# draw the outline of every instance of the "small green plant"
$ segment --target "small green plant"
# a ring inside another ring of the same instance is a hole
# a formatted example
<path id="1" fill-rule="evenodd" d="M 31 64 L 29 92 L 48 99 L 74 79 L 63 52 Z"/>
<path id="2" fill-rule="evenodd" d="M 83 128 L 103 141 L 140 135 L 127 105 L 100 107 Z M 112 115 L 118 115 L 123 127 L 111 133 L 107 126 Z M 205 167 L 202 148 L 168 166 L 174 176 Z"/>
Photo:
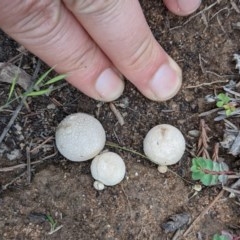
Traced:
<path id="1" fill-rule="evenodd" d="M 55 230 L 57 225 L 57 220 L 56 222 L 50 214 L 46 214 L 46 218 L 49 223 L 51 227 L 51 232 Z"/>
<path id="2" fill-rule="evenodd" d="M 205 186 L 209 186 L 216 185 L 220 183 L 226 183 L 228 178 L 228 175 L 232 173 L 233 172 L 229 172 L 229 169 L 226 163 L 222 162 L 220 163 L 210 160 L 212 159 L 208 159 L 201 157 L 197 157 L 192 159 L 192 167 L 191 165 L 192 179 L 195 180 L 200 180 Z"/>
<path id="3" fill-rule="evenodd" d="M 12 81 L 9 92 L 7 101 L 9 101 L 11 98 L 13 94 L 15 88 L 16 82 L 17 84 L 18 74 L 16 74 Z"/>
<path id="4" fill-rule="evenodd" d="M 230 238 L 229 237 L 222 235 L 216 234 L 213 236 L 213 240 L 230 240 Z"/>
<path id="5" fill-rule="evenodd" d="M 7 107 L 13 102 L 19 99 L 28 97 L 33 96 L 31 97 L 44 95 L 46 94 L 50 94 L 51 91 L 53 91 L 54 84 L 59 81 L 64 79 L 66 76 L 66 74 L 62 74 L 47 80 L 46 79 L 50 73 L 53 69 L 52 67 L 51 69 L 50 69 L 37 79 L 37 81 L 25 92 L 21 94 L 20 95 L 20 96 L 15 98 L 11 100 L 11 99 L 13 95 L 18 77 L 17 73 L 16 75 L 12 81 L 9 92 L 8 97 L 6 104 L 0 107 L 0 111 Z"/>
<path id="6" fill-rule="evenodd" d="M 225 110 L 226 115 L 229 116 L 236 110 L 235 105 L 228 96 L 225 93 L 221 93 L 217 95 L 217 99 L 216 106 L 220 108 L 221 107 L 223 107 Z"/>

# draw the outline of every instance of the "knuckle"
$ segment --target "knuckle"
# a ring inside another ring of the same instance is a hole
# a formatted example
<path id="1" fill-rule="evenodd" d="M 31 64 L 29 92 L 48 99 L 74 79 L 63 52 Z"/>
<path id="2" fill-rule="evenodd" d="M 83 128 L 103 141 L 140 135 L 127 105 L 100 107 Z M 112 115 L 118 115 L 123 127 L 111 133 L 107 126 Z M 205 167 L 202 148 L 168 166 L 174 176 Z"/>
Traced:
<path id="1" fill-rule="evenodd" d="M 135 46 L 130 54 L 132 55 L 125 57 L 125 63 L 127 66 L 127 67 L 137 71 L 144 69 L 142 68 L 147 68 L 149 58 L 150 59 L 154 59 L 154 54 L 155 56 L 154 49 L 154 41 L 150 34 L 145 37 L 146 38 L 140 39 L 142 40 L 138 43 L 135 42 Z"/>
<path id="2" fill-rule="evenodd" d="M 98 59 L 99 61 L 98 52 L 99 50 L 96 44 L 91 41 L 87 41 L 86 43 L 82 44 L 83 48 L 70 54 L 69 54 L 67 58 L 65 58 L 65 61 L 67 65 L 66 68 L 71 70 L 69 71 L 78 71 L 91 73 L 91 67 L 95 65 L 94 63 L 95 59 Z"/>
<path id="3" fill-rule="evenodd" d="M 123 0 L 79 0 L 65 0 L 70 7 L 73 11 L 77 11 L 80 14 L 84 14 L 101 15 L 105 15 L 103 16 L 110 14 L 116 10 L 123 1 Z"/>
<path id="4" fill-rule="evenodd" d="M 54 29 L 59 19 L 59 12 L 57 8 L 61 7 L 60 6 L 60 1 L 42 0 L 43 1 L 27 0 L 25 1 L 8 1 L 12 4 L 5 4 L 5 10 L 6 14 L 5 19 L 0 20 L 0 25 L 2 21 L 2 23 L 7 29 L 8 27 L 8 32 L 19 33 L 25 33 L 41 27 L 41 25 L 45 25 L 45 32 L 49 32 Z"/>

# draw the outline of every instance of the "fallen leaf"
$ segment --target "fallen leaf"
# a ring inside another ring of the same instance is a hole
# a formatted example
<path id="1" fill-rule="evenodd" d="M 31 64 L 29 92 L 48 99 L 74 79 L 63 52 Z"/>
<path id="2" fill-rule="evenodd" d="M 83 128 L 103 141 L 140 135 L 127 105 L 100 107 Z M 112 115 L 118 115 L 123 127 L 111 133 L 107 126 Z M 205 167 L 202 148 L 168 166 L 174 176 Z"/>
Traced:
<path id="1" fill-rule="evenodd" d="M 25 90 L 27 90 L 29 87 L 31 83 L 31 76 L 25 72 L 25 71 L 11 63 L 4 62 L 0 62 L 0 82 L 8 83 L 11 84 L 16 75 L 18 76 L 17 83 L 20 86 Z"/>

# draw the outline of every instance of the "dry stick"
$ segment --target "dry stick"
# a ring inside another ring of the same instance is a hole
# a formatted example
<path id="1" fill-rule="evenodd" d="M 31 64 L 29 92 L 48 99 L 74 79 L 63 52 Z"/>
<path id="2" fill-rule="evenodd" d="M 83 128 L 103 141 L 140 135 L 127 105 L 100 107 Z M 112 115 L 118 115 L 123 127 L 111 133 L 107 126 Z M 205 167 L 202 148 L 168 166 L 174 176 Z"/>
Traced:
<path id="1" fill-rule="evenodd" d="M 238 194 L 240 195 L 240 191 L 235 189 L 229 188 L 230 187 L 223 186 L 223 190 L 227 191 L 231 193 Z"/>
<path id="2" fill-rule="evenodd" d="M 36 147 L 30 150 L 30 153 L 32 153 L 39 149 L 40 148 L 45 144 L 54 138 L 55 137 L 51 136 L 48 138 L 39 145 Z"/>
<path id="3" fill-rule="evenodd" d="M 219 75 L 218 73 L 211 71 L 207 70 L 206 72 L 207 74 L 211 74 L 219 78 L 235 78 L 239 76 L 237 74 L 233 74 L 229 75 L 231 74 L 223 75 Z M 230 80 L 225 80 L 226 82 Z"/>
<path id="4" fill-rule="evenodd" d="M 208 10 L 215 6 L 217 4 L 218 4 L 217 0 L 216 2 L 205 8 L 201 11 L 192 16 L 186 21 L 182 24 L 185 25 L 189 22 L 194 18 L 199 15 Z"/>
<path id="5" fill-rule="evenodd" d="M 237 5 L 233 0 L 231 0 L 231 4 L 234 10 L 238 13 L 240 13 L 240 10 Z"/>
<path id="6" fill-rule="evenodd" d="M 24 168 L 28 165 L 26 163 L 22 163 L 22 164 L 15 165 L 15 166 L 0 168 L 0 172 L 7 172 L 12 171 L 16 169 L 23 168 Z M 56 152 L 54 152 L 54 153 L 41 159 L 30 163 L 30 165 L 34 165 L 40 163 L 41 163 L 46 160 L 53 157 L 58 153 Z"/>
<path id="7" fill-rule="evenodd" d="M 26 148 L 26 152 L 27 164 L 27 180 L 30 185 L 31 182 L 31 164 L 30 151 L 30 147 L 27 146 Z"/>
<path id="8" fill-rule="evenodd" d="M 201 113 L 197 116 L 201 117 L 204 117 L 216 112 L 224 108 L 214 108 L 216 109 L 212 109 L 208 111 Z"/>
<path id="9" fill-rule="evenodd" d="M 192 223 L 184 233 L 182 237 L 186 237 L 188 234 L 190 232 L 197 222 L 199 222 L 204 215 L 211 209 L 218 200 L 222 197 L 225 190 L 223 188 L 219 193 L 211 203 L 211 204 L 206 207 L 201 213 Z"/>
<path id="10" fill-rule="evenodd" d="M 205 70 L 203 65 L 202 60 L 201 54 L 199 54 L 199 62 L 203 75 L 205 72 Z"/>
<path id="11" fill-rule="evenodd" d="M 192 86 L 188 86 L 185 88 L 192 89 L 190 88 L 195 88 L 199 87 L 208 86 L 218 83 L 226 83 L 230 80 L 217 80 L 219 81 L 207 82 L 200 84 Z M 207 73 L 207 71 L 204 72 Z"/>
<path id="12" fill-rule="evenodd" d="M 5 190 L 16 181 L 25 175 L 25 170 L 24 172 L 20 174 L 20 175 L 13 179 L 8 183 L 4 185 L 2 185 L 0 189 L 0 193 Z"/>
<path id="13" fill-rule="evenodd" d="M 124 124 L 125 123 L 123 118 L 120 112 L 115 106 L 113 103 L 109 103 L 109 106 L 112 111 L 116 117 L 120 125 L 123 126 Z"/>
<path id="14" fill-rule="evenodd" d="M 2 142 L 9 130 L 12 126 L 18 115 L 23 106 L 25 99 L 26 101 L 27 96 L 23 96 L 21 101 L 19 105 L 15 111 L 6 127 L 4 129 L 0 137 L 0 145 Z M 39 71 L 41 65 L 41 61 L 39 59 L 35 70 L 33 75 L 31 79 L 31 81 L 34 81 L 36 78 Z M 31 89 L 33 85 L 29 88 Z"/>

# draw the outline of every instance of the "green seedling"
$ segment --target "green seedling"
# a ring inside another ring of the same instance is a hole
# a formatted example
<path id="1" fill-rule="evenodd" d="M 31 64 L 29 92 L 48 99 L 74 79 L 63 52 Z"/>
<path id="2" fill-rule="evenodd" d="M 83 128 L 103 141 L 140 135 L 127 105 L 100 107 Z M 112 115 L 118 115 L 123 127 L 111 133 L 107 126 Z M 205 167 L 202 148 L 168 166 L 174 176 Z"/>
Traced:
<path id="1" fill-rule="evenodd" d="M 9 92 L 7 102 L 9 102 L 9 100 L 10 100 L 12 96 L 17 82 L 18 78 L 18 74 L 16 74 L 12 81 Z"/>
<path id="2" fill-rule="evenodd" d="M 192 159 L 192 167 L 191 165 L 192 179 L 195 180 L 199 180 L 201 181 L 203 185 L 208 186 L 216 185 L 220 183 L 224 184 L 225 183 L 227 182 L 229 173 L 230 175 L 233 172 L 229 172 L 229 169 L 226 163 L 222 162 L 220 163 L 210 160 L 212 159 L 208 159 L 201 157 L 197 157 Z"/>
<path id="3" fill-rule="evenodd" d="M 56 230 L 57 224 L 57 220 L 56 222 L 50 214 L 46 214 L 46 218 L 49 223 L 51 228 L 50 232 L 52 232 Z"/>
<path id="4" fill-rule="evenodd" d="M 232 240 L 228 237 L 223 235 L 216 234 L 213 236 L 213 240 Z"/>
<path id="5" fill-rule="evenodd" d="M 7 107 L 12 103 L 17 100 L 22 98 L 40 96 L 45 95 L 49 95 L 54 88 L 53 87 L 56 82 L 63 80 L 66 76 L 66 74 L 62 74 L 47 80 L 46 79 L 50 73 L 53 69 L 52 67 L 51 69 L 50 69 L 37 79 L 37 81 L 25 92 L 19 96 L 13 99 L 11 99 L 14 92 L 18 77 L 18 74 L 16 74 L 16 75 L 12 81 L 12 83 L 9 91 L 7 103 L 4 105 L 0 107 L 0 111 Z"/>
<path id="6" fill-rule="evenodd" d="M 217 101 L 216 106 L 220 108 L 223 107 L 225 110 L 226 115 L 229 116 L 236 110 L 235 105 L 233 102 L 231 102 L 229 97 L 224 93 L 221 93 L 217 95 Z"/>
<path id="7" fill-rule="evenodd" d="M 61 229 L 63 226 L 64 225 L 61 225 L 57 226 L 57 220 L 56 222 L 50 214 L 46 214 L 46 220 L 49 222 L 50 226 L 50 232 L 48 234 L 50 235 Z"/>

